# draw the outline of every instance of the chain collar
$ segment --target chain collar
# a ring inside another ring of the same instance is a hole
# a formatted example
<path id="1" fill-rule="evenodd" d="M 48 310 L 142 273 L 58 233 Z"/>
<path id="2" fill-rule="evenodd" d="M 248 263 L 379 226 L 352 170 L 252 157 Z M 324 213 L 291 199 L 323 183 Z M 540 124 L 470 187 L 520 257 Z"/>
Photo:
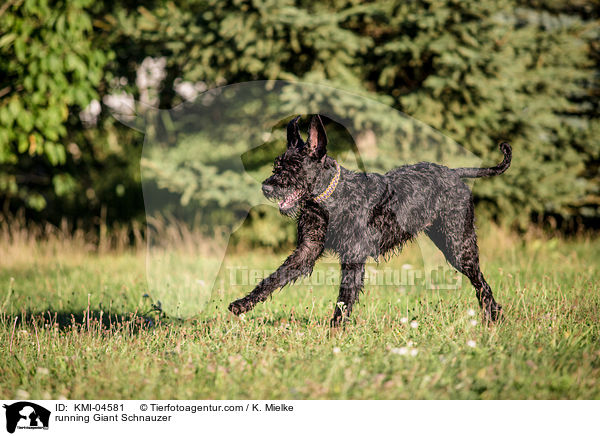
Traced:
<path id="1" fill-rule="evenodd" d="M 334 161 L 336 168 L 336 173 L 326 189 L 320 194 L 318 196 L 314 197 L 314 201 L 318 203 L 323 202 L 331 196 L 335 190 L 339 181 L 341 170 L 339 163 L 335 159 Z"/>

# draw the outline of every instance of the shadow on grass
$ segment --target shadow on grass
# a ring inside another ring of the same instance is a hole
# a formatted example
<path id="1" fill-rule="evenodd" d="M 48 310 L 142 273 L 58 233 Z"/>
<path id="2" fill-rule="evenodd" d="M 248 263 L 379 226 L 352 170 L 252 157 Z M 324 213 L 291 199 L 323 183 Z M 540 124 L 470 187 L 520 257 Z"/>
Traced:
<path id="1" fill-rule="evenodd" d="M 277 328 L 318 326 L 329 329 L 329 318 L 300 314 L 281 312 L 276 314 L 260 315 L 253 317 L 238 318 L 226 310 L 209 317 L 196 317 L 183 320 L 168 316 L 155 306 L 144 313 L 133 312 L 125 313 L 106 312 L 101 310 L 58 311 L 50 309 L 39 311 L 24 311 L 13 313 L 0 312 L 0 325 L 9 330 L 36 329 L 67 331 L 116 333 L 125 331 L 132 334 L 160 327 L 176 327 L 189 328 L 199 333 L 209 333 L 211 330 L 236 327 L 240 329 L 252 329 L 264 327 Z M 353 320 L 349 319 L 342 329 L 353 325 Z"/>
<path id="2" fill-rule="evenodd" d="M 10 314 L 4 313 L 0 314 L 0 322 L 3 326 L 13 330 L 30 328 L 39 329 L 51 329 L 56 328 L 62 331 L 107 331 L 111 332 L 126 330 L 130 333 L 136 333 L 142 330 L 147 330 L 173 321 L 168 318 L 161 312 L 152 310 L 142 314 L 138 313 L 114 313 L 97 310 L 90 310 L 74 312 L 68 311 L 55 311 L 50 309 L 43 311 L 26 311 Z"/>

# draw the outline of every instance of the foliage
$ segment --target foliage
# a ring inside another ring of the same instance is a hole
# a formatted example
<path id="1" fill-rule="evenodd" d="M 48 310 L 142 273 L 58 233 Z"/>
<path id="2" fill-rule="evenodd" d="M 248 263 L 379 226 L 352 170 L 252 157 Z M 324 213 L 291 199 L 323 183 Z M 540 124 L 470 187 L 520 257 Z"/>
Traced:
<path id="1" fill-rule="evenodd" d="M 544 11 L 515 7 L 511 2 L 449 2 L 446 9 L 433 9 L 423 15 L 422 10 L 428 2 L 412 2 L 389 11 L 391 28 L 399 30 L 386 35 L 387 43 L 377 45 L 384 62 L 374 66 L 374 71 L 383 71 L 379 79 L 384 91 L 392 93 L 401 87 L 399 80 L 407 74 L 406 63 L 410 58 L 421 59 L 420 68 L 408 69 L 412 89 L 400 95 L 399 99 L 405 111 L 445 132 L 489 163 L 499 160 L 495 144 L 502 140 L 510 141 L 514 149 L 513 167 L 506 176 L 475 185 L 475 195 L 482 209 L 510 222 L 517 219 L 524 227 L 534 214 L 554 214 L 565 218 L 583 215 L 598 217 L 598 167 L 594 164 L 600 156 L 600 143 L 594 140 L 600 126 L 597 113 L 590 111 L 595 73 L 590 44 L 593 38 L 598 38 L 597 23 L 561 13 L 551 15 Z"/>
<path id="2" fill-rule="evenodd" d="M 0 95 L 0 160 L 3 170 L 0 176 L 0 190 L 6 198 L 15 197 L 24 201 L 29 208 L 40 210 L 46 206 L 45 191 L 49 189 L 61 198 L 73 192 L 78 182 L 69 164 L 73 159 L 69 155 L 78 154 L 77 145 L 68 145 L 73 120 L 70 114 L 74 107 L 85 108 L 93 98 L 98 96 L 97 88 L 103 77 L 103 68 L 111 55 L 100 48 L 94 46 L 92 18 L 88 10 L 93 1 L 79 0 L 53 4 L 43 0 L 10 0 L 1 7 L 0 26 L 3 30 L 0 40 Z"/>
<path id="3" fill-rule="evenodd" d="M 598 159 L 600 155 L 597 110 L 598 87 L 594 57 L 597 53 L 598 27 L 593 11 L 553 3 L 551 11 L 546 5 L 511 2 L 446 0 L 442 2 L 372 2 L 333 1 L 307 5 L 288 2 L 235 3 L 197 1 L 183 7 L 171 3 L 121 18 L 133 39 L 154 43 L 155 53 L 166 56 L 170 65 L 185 81 L 204 81 L 209 86 L 258 79 L 301 80 L 336 86 L 384 102 L 442 131 L 483 159 L 484 164 L 492 165 L 500 159 L 496 144 L 503 139 L 513 143 L 515 160 L 508 175 L 476 185 L 474 193 L 481 210 L 499 220 L 525 226 L 536 216 L 554 216 L 568 220 L 580 217 L 597 220 L 600 215 Z M 390 115 L 366 110 L 346 102 L 346 110 L 359 129 Z M 387 160 L 391 166 L 403 163 L 398 157 Z"/>
<path id="4" fill-rule="evenodd" d="M 357 133 L 366 133 L 375 125 L 386 126 L 389 133 L 407 130 L 396 126 L 394 111 L 381 110 L 386 104 L 435 128 L 491 165 L 500 159 L 496 143 L 508 139 L 514 147 L 514 164 L 506 176 L 475 184 L 474 193 L 481 214 L 523 228 L 533 220 L 549 218 L 595 226 L 600 222 L 600 157 L 598 109 L 599 11 L 597 2 L 501 0 L 386 1 L 331 0 L 322 2 L 264 0 L 260 2 L 200 0 L 186 2 L 161 0 L 135 4 L 94 3 L 84 0 L 50 5 L 42 0 L 11 0 L 2 7 L 0 21 L 4 31 L 0 37 L 0 153 L 0 195 L 14 208 L 24 201 L 28 208 L 40 209 L 49 203 L 41 216 L 59 216 L 64 210 L 76 214 L 97 213 L 105 203 L 112 217 L 127 220 L 141 213 L 138 165 L 141 135 L 116 126 L 105 109 L 96 125 L 83 125 L 77 114 L 94 99 L 125 91 L 135 98 L 168 109 L 186 100 L 176 88 L 182 84 L 193 85 L 196 93 L 219 86 L 253 80 L 276 79 L 316 83 L 344 90 L 355 96 L 337 100 L 336 111 L 343 112 Z M 202 206 L 193 178 L 207 176 L 204 168 L 188 169 L 174 154 L 169 177 L 154 175 L 156 185 Z M 139 69 L 146 58 L 165 58 L 165 74 L 150 98 L 139 85 Z M 407 162 L 407 157 L 388 143 L 390 155 L 384 160 L 367 162 L 369 168 L 384 169 Z M 265 173 L 278 145 L 254 160 L 248 170 L 256 176 Z M 287 92 L 285 98 L 290 107 L 307 98 L 317 103 L 320 96 Z M 217 201 L 234 209 L 239 200 L 232 191 Z M 230 174 L 218 173 L 212 178 L 223 186 L 231 183 Z M 236 157 L 239 147 L 233 146 L 220 160 Z M 410 144 L 411 135 L 401 139 Z M 365 105 L 365 100 L 382 104 Z"/>

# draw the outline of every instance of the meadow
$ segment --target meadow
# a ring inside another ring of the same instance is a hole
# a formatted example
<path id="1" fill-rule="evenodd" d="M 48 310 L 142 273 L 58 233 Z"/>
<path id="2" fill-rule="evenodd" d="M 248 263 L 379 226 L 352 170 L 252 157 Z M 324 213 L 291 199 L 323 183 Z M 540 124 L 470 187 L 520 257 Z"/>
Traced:
<path id="1" fill-rule="evenodd" d="M 34 399 L 402 399 L 600 399 L 600 283 L 599 271 L 600 247 L 596 238 L 583 235 L 568 239 L 534 235 L 518 236 L 493 227 L 480 233 L 483 270 L 505 312 L 505 321 L 496 325 L 483 324 L 472 286 L 465 280 L 458 290 L 432 290 L 419 286 L 367 286 L 351 320 L 342 329 L 330 330 L 329 321 L 337 295 L 336 285 L 326 283 L 289 285 L 241 319 L 227 313 L 227 303 L 250 290 L 250 286 L 217 286 L 204 311 L 191 320 L 170 319 L 153 310 L 147 294 L 143 250 L 90 248 L 81 240 L 57 237 L 43 242 L 11 236 L 0 238 L 3 255 L 0 262 L 0 398 Z M 246 265 L 272 271 L 286 255 L 265 250 L 247 250 L 229 253 L 226 260 L 230 265 Z M 419 253 L 414 244 L 388 262 L 368 267 L 401 269 L 419 268 Z M 330 270 L 335 259 L 327 258 L 317 264 L 316 271 Z"/>

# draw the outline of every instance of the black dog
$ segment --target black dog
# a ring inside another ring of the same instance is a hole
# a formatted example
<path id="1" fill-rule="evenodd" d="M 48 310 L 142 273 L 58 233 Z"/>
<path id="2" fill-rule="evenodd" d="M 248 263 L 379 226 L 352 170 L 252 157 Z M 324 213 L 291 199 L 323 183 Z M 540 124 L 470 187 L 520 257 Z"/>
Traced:
<path id="1" fill-rule="evenodd" d="M 259 302 L 265 301 L 273 291 L 302 276 L 311 274 L 316 261 L 326 249 L 332 250 L 340 256 L 342 277 L 338 300 L 331 323 L 334 327 L 350 314 L 362 288 L 366 258 L 384 255 L 424 231 L 444 254 L 449 263 L 469 278 L 476 291 L 476 295 L 488 321 L 497 321 L 501 315 L 501 306 L 494 300 L 491 289 L 480 270 L 477 240 L 474 225 L 474 207 L 470 190 L 461 179 L 500 175 L 509 168 L 512 150 L 507 143 L 499 144 L 505 159 L 494 168 L 449 168 L 433 163 L 424 162 L 393 169 L 384 175 L 373 173 L 355 173 L 342 167 L 332 158 L 326 155 L 327 136 L 319 115 L 312 117 L 306 144 L 299 135 L 298 116 L 287 125 L 287 151 L 275 159 L 273 175 L 264 181 L 262 187 L 264 195 L 270 199 L 278 199 L 280 212 L 285 215 L 297 217 L 298 227 L 297 248 L 273 274 L 266 278 L 247 296 L 231 303 L 228 309 L 236 315 L 249 311 Z"/>

